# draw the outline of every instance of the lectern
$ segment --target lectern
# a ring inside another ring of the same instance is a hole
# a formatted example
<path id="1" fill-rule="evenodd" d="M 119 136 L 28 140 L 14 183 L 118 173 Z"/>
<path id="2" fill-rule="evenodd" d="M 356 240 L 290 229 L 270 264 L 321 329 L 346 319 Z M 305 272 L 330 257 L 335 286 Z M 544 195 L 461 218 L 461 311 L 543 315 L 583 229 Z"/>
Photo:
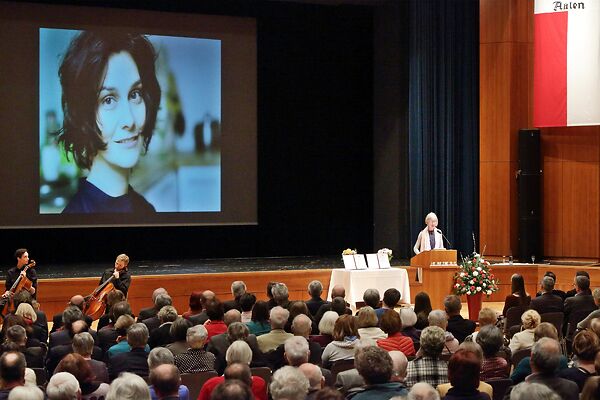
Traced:
<path id="1" fill-rule="evenodd" d="M 443 300 L 447 295 L 452 293 L 453 281 L 454 274 L 457 270 L 457 250 L 431 250 L 429 251 L 424 251 L 411 258 L 411 267 L 417 267 L 417 279 L 422 285 L 422 290 L 429 295 L 433 309 L 443 309 Z"/>

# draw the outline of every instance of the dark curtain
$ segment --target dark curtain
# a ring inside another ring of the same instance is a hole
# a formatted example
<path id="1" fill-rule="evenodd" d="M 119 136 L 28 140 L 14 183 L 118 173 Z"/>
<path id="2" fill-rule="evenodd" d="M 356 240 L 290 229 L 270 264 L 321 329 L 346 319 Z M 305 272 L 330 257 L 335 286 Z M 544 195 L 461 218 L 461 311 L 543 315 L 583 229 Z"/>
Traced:
<path id="1" fill-rule="evenodd" d="M 429 211 L 435 212 L 439 219 L 439 227 L 453 245 L 446 244 L 446 248 L 454 248 L 465 254 L 473 250 L 472 234 L 478 237 L 479 215 L 479 55 L 479 1 L 455 0 L 410 0 L 409 93 L 409 163 L 410 187 L 409 194 L 411 249 L 420 230 L 424 228 L 424 218 Z"/>

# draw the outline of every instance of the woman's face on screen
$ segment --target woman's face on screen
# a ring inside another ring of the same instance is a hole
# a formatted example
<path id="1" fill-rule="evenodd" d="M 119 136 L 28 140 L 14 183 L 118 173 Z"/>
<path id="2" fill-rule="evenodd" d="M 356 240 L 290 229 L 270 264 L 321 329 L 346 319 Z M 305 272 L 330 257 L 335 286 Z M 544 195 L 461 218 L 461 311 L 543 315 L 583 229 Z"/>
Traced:
<path id="1" fill-rule="evenodd" d="M 146 106 L 142 97 L 142 84 L 138 68 L 130 53 L 122 51 L 109 57 L 103 82 L 100 86 L 97 109 L 97 125 L 107 146 L 105 150 L 99 151 L 97 157 L 103 157 L 109 164 L 125 169 L 132 168 L 138 162 L 143 145 L 143 138 L 141 134 L 144 127 L 146 112 Z"/>

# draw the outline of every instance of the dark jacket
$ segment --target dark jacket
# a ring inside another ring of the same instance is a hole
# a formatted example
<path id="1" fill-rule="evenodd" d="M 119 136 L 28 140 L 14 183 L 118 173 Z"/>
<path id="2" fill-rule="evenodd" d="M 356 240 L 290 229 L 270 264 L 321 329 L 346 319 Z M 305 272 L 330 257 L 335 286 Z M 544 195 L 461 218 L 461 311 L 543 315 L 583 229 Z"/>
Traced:
<path id="1" fill-rule="evenodd" d="M 530 306 L 532 310 L 536 310 L 540 314 L 548 313 L 553 312 L 564 312 L 564 303 L 562 298 L 558 296 L 551 293 L 543 293 L 542 295 L 531 300 Z"/>
<path id="2" fill-rule="evenodd" d="M 471 334 L 475 331 L 476 325 L 473 321 L 465 319 L 460 315 L 456 315 L 449 318 L 446 330 L 452 333 L 455 338 L 461 343 L 465 340 L 465 338 Z"/>
<path id="3" fill-rule="evenodd" d="M 128 270 L 127 269 L 120 271 L 118 279 L 113 279 L 112 282 L 115 288 L 116 289 L 122 291 L 126 298 L 131 282 L 131 276 Z M 103 283 L 107 280 L 112 276 L 114 272 L 114 268 L 106 269 L 103 274 L 100 280 L 99 285 Z"/>
<path id="4" fill-rule="evenodd" d="M 121 372 L 130 372 L 140 376 L 145 377 L 149 375 L 149 369 L 147 361 L 148 357 L 148 353 L 142 348 L 134 348 L 129 352 L 118 354 L 111 358 L 108 369 L 109 369 L 109 377 L 111 381 L 118 377 Z"/>

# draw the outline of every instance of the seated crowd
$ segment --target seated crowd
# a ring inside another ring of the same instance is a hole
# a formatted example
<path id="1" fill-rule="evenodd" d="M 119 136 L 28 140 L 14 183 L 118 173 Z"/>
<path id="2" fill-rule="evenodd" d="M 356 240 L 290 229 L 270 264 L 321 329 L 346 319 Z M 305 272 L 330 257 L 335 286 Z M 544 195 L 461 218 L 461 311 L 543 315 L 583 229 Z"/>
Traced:
<path id="1" fill-rule="evenodd" d="M 478 325 L 461 317 L 461 298 L 449 294 L 440 309 L 433 309 L 427 293 L 416 294 L 415 307 L 400 306 L 402 295 L 392 287 L 381 296 L 375 288 L 364 291 L 364 305 L 353 315 L 341 286 L 331 287 L 332 301 L 324 301 L 322 283 L 313 280 L 308 286 L 309 301 L 292 301 L 285 283 L 269 283 L 267 290 L 268 301 L 257 300 L 241 280 L 231 284 L 232 300 L 220 301 L 211 290 L 191 293 L 187 312 L 178 313 L 167 290 L 158 287 L 152 295 L 152 306 L 141 310 L 136 319 L 126 298 L 117 290 L 109 296 L 106 315 L 99 320 L 97 332 L 91 328 L 91 322 L 83 313 L 83 298 L 75 295 L 61 315 L 53 316 L 53 329 L 48 333 L 47 320 L 27 291 L 15 295 L 16 313 L 7 315 L 1 328 L 0 399 L 258 399 L 262 400 L 345 399 L 491 399 L 503 396 L 507 399 L 600 399 L 600 288 L 591 293 L 589 278 L 583 271 L 575 277 L 573 293 L 554 290 L 556 278 L 550 271 L 541 281 L 541 291 L 532 300 L 520 275 L 512 276 L 512 294 L 507 297 L 502 316 L 487 307 L 480 310 Z"/>

